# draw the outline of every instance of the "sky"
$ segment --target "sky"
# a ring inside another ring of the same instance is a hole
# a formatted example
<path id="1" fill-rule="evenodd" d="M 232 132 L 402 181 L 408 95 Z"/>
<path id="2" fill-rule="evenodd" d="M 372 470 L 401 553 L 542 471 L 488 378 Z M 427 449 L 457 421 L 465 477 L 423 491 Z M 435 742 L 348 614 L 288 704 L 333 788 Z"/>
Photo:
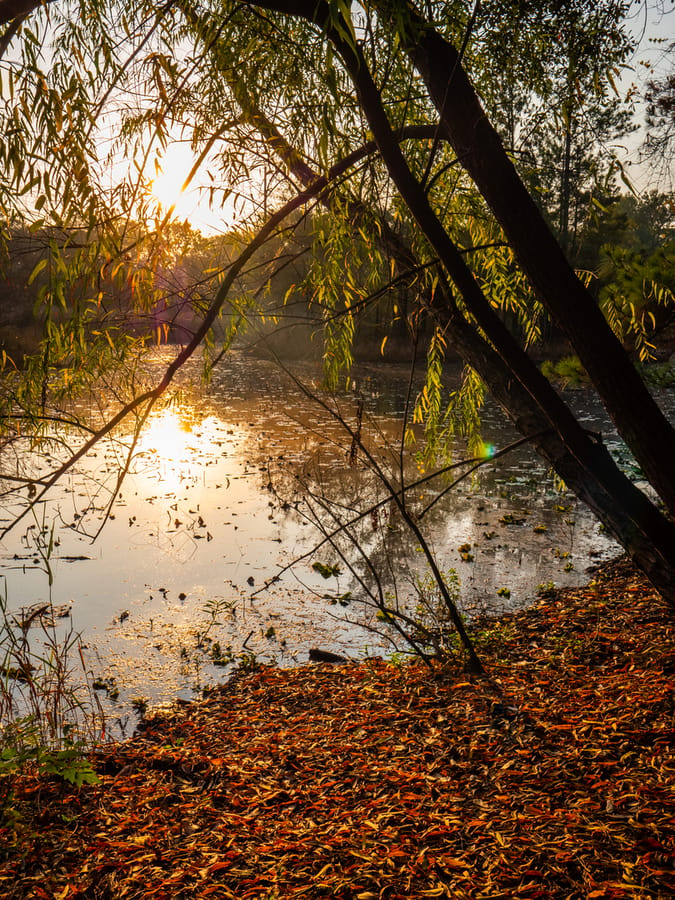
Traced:
<path id="1" fill-rule="evenodd" d="M 190 188 L 181 193 L 181 186 L 193 163 L 189 142 L 177 139 L 168 149 L 162 162 L 162 172 L 153 182 L 153 194 L 165 210 L 175 204 L 175 216 L 181 220 L 187 218 L 193 226 L 206 234 L 222 233 L 243 220 L 244 214 L 252 209 L 250 204 L 228 201 L 222 209 L 209 209 L 207 192 L 199 191 L 199 175 Z M 629 20 L 629 28 L 640 40 L 640 46 L 617 81 L 618 91 L 626 93 L 634 87 L 642 94 L 649 79 L 660 77 L 672 69 L 673 61 L 665 55 L 669 45 L 675 43 L 675 0 L 661 0 L 660 4 L 636 2 L 636 10 Z M 644 105 L 639 105 L 634 120 L 639 129 L 624 141 L 618 153 L 630 183 L 638 194 L 655 189 L 672 190 L 675 178 L 670 170 L 658 171 L 654 163 L 643 158 L 640 148 L 645 136 L 644 125 Z"/>
<path id="2" fill-rule="evenodd" d="M 181 221 L 185 219 L 206 234 L 224 233 L 242 221 L 246 213 L 250 213 L 253 204 L 229 199 L 222 208 L 209 209 L 208 192 L 198 187 L 206 182 L 199 174 L 188 189 L 180 191 L 193 163 L 193 156 L 184 135 L 176 134 L 174 142 L 169 145 L 161 161 L 161 172 L 157 173 L 147 165 L 146 178 L 152 181 L 152 194 L 162 207 L 162 214 L 174 205 L 173 217 Z M 634 86 L 642 92 L 649 78 L 662 76 L 673 67 L 673 58 L 667 59 L 665 52 L 668 46 L 675 42 L 675 0 L 650 0 L 646 3 L 635 1 L 636 12 L 629 22 L 632 32 L 640 38 L 640 46 L 617 82 L 620 91 L 626 93 Z M 626 172 L 637 193 L 652 189 L 671 190 L 675 184 L 672 172 L 658 172 L 654 163 L 641 158 L 640 146 L 644 138 L 644 107 L 639 107 L 634 121 L 641 127 L 635 133 L 627 138 L 619 153 Z M 254 183 L 251 187 L 252 196 L 259 190 Z"/>
<path id="3" fill-rule="evenodd" d="M 674 60 L 665 53 L 675 41 L 675 0 L 663 0 L 664 12 L 654 8 L 655 4 L 635 4 L 639 9 L 629 21 L 631 32 L 640 39 L 639 46 L 617 83 L 619 90 L 627 93 L 633 86 L 643 93 L 649 80 L 662 78 L 673 69 Z M 639 105 L 634 120 L 639 129 L 625 140 L 626 151 L 621 155 L 629 178 L 638 193 L 656 189 L 671 191 L 675 182 L 672 171 L 658 172 L 654 163 L 643 158 L 640 149 L 645 137 L 645 113 L 643 105 Z"/>
<path id="4" fill-rule="evenodd" d="M 170 144 L 161 161 L 161 171 L 152 181 L 152 194 L 159 202 L 164 212 L 173 207 L 175 218 L 182 220 L 187 219 L 193 226 L 206 234 L 213 234 L 228 230 L 236 223 L 237 215 L 233 203 L 226 204 L 220 209 L 209 209 L 208 194 L 199 188 L 198 180 L 183 191 L 183 184 L 190 172 L 194 161 L 194 157 L 188 141 L 177 139 L 174 143 Z"/>

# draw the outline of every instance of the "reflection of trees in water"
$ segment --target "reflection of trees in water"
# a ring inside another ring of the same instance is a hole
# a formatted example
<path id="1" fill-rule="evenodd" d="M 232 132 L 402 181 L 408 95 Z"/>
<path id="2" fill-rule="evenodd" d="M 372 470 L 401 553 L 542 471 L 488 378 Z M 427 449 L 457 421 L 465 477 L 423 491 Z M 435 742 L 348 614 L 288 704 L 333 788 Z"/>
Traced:
<path id="1" fill-rule="evenodd" d="M 357 455 L 357 466 L 349 467 L 350 440 L 341 425 L 309 399 L 274 362 L 255 359 L 239 351 L 224 359 L 223 368 L 207 390 L 185 388 L 179 410 L 195 408 L 195 430 L 205 430 L 204 439 L 196 440 L 197 454 L 186 469 L 192 482 L 202 479 L 207 466 L 222 460 L 246 464 L 252 503 L 258 503 L 262 513 L 273 497 L 267 488 L 271 481 L 287 511 L 300 501 L 304 481 L 345 521 L 387 498 L 377 477 L 365 468 L 363 455 Z M 494 601 L 504 578 L 512 579 L 529 565 L 534 589 L 539 581 L 558 580 L 556 572 L 542 575 L 534 569 L 537 560 L 563 567 L 551 554 L 554 549 L 570 552 L 582 531 L 592 535 L 595 524 L 585 511 L 574 512 L 576 527 L 565 527 L 566 514 L 556 512 L 556 506 L 569 504 L 551 490 L 553 482 L 534 453 L 519 450 L 504 459 L 485 466 L 474 477 L 445 496 L 420 522 L 444 567 L 457 567 L 464 586 L 478 593 L 481 580 Z M 395 371 L 371 365 L 356 373 L 358 394 L 350 391 L 335 402 L 348 424 L 354 424 L 362 390 L 364 407 L 362 441 L 397 484 L 402 415 L 382 413 L 382 406 L 399 405 L 405 384 L 405 367 Z M 107 499 L 113 491 L 128 441 L 117 438 L 82 465 L 76 485 L 67 484 L 68 533 L 97 530 Z M 417 570 L 416 542 L 389 501 L 352 527 L 370 562 L 389 579 L 403 572 L 406 564 Z M 485 438 L 502 448 L 513 434 L 498 409 L 488 406 L 485 411 Z M 410 507 L 418 513 L 444 485 L 442 480 L 408 493 Z M 37 465 L 36 458 L 25 452 L 27 438 L 22 437 L 21 450 L 3 449 L 3 464 L 9 462 L 14 450 L 25 465 Z M 462 562 L 456 548 L 466 541 L 481 545 L 472 564 Z M 366 373 L 384 372 L 383 384 L 392 386 L 383 393 L 370 392 Z M 411 449 L 404 452 L 406 481 L 411 482 L 419 476 Z M 507 513 L 520 519 L 528 506 L 534 511 L 521 526 L 502 526 L 498 520 Z M 318 368 L 308 363 L 297 367 L 305 381 L 321 376 Z M 133 471 L 154 470 L 155 461 L 146 454 L 134 463 Z M 69 447 L 55 445 L 51 450 L 54 464 Z M 167 352 L 163 347 L 154 354 L 156 367 L 161 368 Z M 367 563 L 355 552 L 354 559 L 360 573 L 368 572 Z M 184 375 L 198 381 L 201 367 L 196 363 Z M 532 528 L 541 522 L 548 527 L 547 535 L 532 535 Z M 25 489 L 16 496 L 21 510 L 29 499 Z M 5 498 L 0 524 L 13 512 Z M 497 532 L 492 542 L 482 536 L 488 530 Z M 23 473 L 30 478 L 40 475 L 38 468 Z M 508 573 L 500 578 L 493 570 L 499 566 Z M 216 419 L 205 423 L 204 414 L 212 414 Z M 289 546 L 295 542 L 295 533 L 290 529 Z M 586 395 L 578 394 L 578 405 L 584 404 Z M 455 452 L 459 458 L 463 450 L 460 442 Z M 264 490 L 252 500 L 258 486 Z M 46 471 L 50 460 L 42 459 Z"/>
<path id="2" fill-rule="evenodd" d="M 340 587 L 324 595 L 331 602 L 358 609 L 356 616 L 347 612 L 343 615 L 350 621 L 364 624 L 363 611 L 371 613 L 366 627 L 389 638 L 394 648 L 412 650 L 431 665 L 432 658 L 445 656 L 449 649 L 448 636 L 454 634 L 467 657 L 467 663 L 474 672 L 482 669 L 458 609 L 458 583 L 454 572 L 443 573 L 429 536 L 435 525 L 432 515 L 424 529 L 420 525 L 429 501 L 429 490 L 420 490 L 420 479 L 408 475 L 403 457 L 399 469 L 382 467 L 360 443 L 360 428 L 352 433 L 353 441 L 348 466 L 327 482 L 320 469 L 312 482 L 303 478 L 299 502 L 323 538 L 316 548 L 339 564 L 314 563 L 314 567 L 326 578 L 337 575 L 341 564 L 350 576 L 351 590 L 346 592 Z M 366 463 L 359 465 L 359 451 Z"/>
<path id="3" fill-rule="evenodd" d="M 584 567 L 598 548 L 605 556 L 613 546 L 598 535 L 596 520 L 567 493 L 558 491 L 548 470 L 529 449 L 520 448 L 502 460 L 490 462 L 451 490 L 447 488 L 457 472 L 417 486 L 420 475 L 412 451 L 403 453 L 403 482 L 407 485 L 406 502 L 444 572 L 456 569 L 461 583 L 463 607 L 470 614 L 477 610 L 493 612 L 531 600 L 540 582 L 574 583 L 583 577 Z M 407 526 L 380 477 L 357 455 L 357 465 L 349 467 L 349 447 L 334 438 L 329 451 L 321 446 L 299 475 L 286 472 L 286 488 L 299 508 L 309 514 L 321 535 L 331 537 L 320 549 L 327 559 L 329 551 L 350 561 L 353 570 L 349 583 L 343 575 L 334 592 L 341 597 L 348 588 L 356 597 L 383 589 L 406 609 L 414 609 L 418 601 L 418 582 L 428 571 L 416 537 Z M 402 420 L 374 421 L 368 418 L 362 435 L 396 490 L 402 481 L 396 440 Z M 488 428 L 496 446 L 507 444 L 511 429 L 500 429 L 497 417 L 491 417 Z M 325 436 L 331 427 L 322 421 L 315 429 Z"/>

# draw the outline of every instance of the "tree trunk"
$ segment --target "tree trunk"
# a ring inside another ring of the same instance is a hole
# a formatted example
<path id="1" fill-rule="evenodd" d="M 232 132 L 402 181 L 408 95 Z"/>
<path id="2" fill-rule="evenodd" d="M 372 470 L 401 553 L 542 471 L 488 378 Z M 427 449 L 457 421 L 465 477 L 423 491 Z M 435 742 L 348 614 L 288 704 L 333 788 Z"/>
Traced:
<path id="1" fill-rule="evenodd" d="M 650 394 L 629 358 L 592 298 L 579 280 L 508 157 L 496 132 L 486 117 L 479 100 L 462 67 L 458 51 L 409 5 L 407 24 L 398 28 L 402 43 L 426 84 L 441 119 L 441 126 L 461 163 L 473 179 L 504 231 L 539 300 L 570 341 L 594 384 L 617 428 L 649 480 L 671 512 L 675 516 L 675 432 Z M 392 8 L 388 0 L 374 0 L 383 20 L 391 20 Z M 397 2 L 395 21 L 401 22 L 401 7 Z"/>
<path id="2" fill-rule="evenodd" d="M 494 347 L 494 351 L 487 352 L 489 346 L 472 326 L 467 324 L 447 299 L 444 311 L 463 356 L 481 375 L 523 435 L 530 438 L 538 450 L 577 494 L 593 510 L 671 605 L 675 605 L 675 527 L 617 467 L 604 445 L 591 439 L 548 381 L 506 328 L 491 306 L 456 247 L 431 208 L 423 188 L 410 171 L 390 126 L 378 92 L 362 55 L 337 33 L 328 31 L 354 82 L 363 110 L 390 175 L 425 236 L 438 255 L 441 263 L 457 286 L 469 311 Z"/>
<path id="3" fill-rule="evenodd" d="M 566 120 L 565 124 L 563 158 L 560 182 L 560 193 L 559 228 L 561 248 L 569 259 L 570 247 L 569 221 L 571 185 L 571 161 L 572 127 L 571 120 Z"/>
<path id="4" fill-rule="evenodd" d="M 542 409 L 504 363 L 502 359 L 465 319 L 446 296 L 442 316 L 446 319 L 455 349 L 482 377 L 493 396 L 522 435 L 528 437 L 535 449 L 554 469 L 567 485 L 593 512 L 670 605 L 675 607 L 675 525 L 664 517 L 649 500 L 619 469 L 604 445 L 592 437 L 574 420 L 570 421 L 554 412 L 555 401 Z M 533 364 L 533 378 L 540 374 Z M 523 352 L 518 348 L 514 348 L 515 353 Z"/>

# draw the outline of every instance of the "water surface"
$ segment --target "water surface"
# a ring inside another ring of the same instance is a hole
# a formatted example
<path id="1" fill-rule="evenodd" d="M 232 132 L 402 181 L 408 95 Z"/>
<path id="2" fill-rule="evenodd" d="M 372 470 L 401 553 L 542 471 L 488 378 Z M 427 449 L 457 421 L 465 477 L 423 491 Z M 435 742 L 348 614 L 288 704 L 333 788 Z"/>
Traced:
<path id="1" fill-rule="evenodd" d="M 225 676 L 232 666 L 213 666 L 215 641 L 223 658 L 229 649 L 235 664 L 246 654 L 287 664 L 306 661 L 310 648 L 317 647 L 355 657 L 391 651 L 392 646 L 373 610 L 363 606 L 359 583 L 340 563 L 340 575 L 323 578 L 312 563 L 335 564 L 339 558 L 322 539 L 300 489 L 312 490 L 311 509 L 323 512 L 329 529 L 385 495 L 381 485 L 350 452 L 349 438 L 337 422 L 297 388 L 275 364 L 233 351 L 216 372 L 208 390 L 189 385 L 199 379 L 196 367 L 184 373 L 181 398 L 155 413 L 139 443 L 130 470 L 110 510 L 106 508 L 126 454 L 120 441 L 103 444 L 0 544 L 0 563 L 10 607 L 17 610 L 48 599 L 71 613 L 58 627 L 82 631 L 92 674 L 120 693 L 114 701 L 100 692 L 115 715 L 126 716 L 131 699 L 142 697 L 154 702 L 192 696 L 201 686 Z M 603 534 L 593 516 L 567 492 L 558 490 L 542 462 L 527 447 L 483 467 L 437 502 L 420 521 L 443 569 L 458 572 L 463 610 L 496 612 L 531 602 L 541 584 L 574 585 L 587 580 L 587 567 L 616 553 L 619 548 Z M 393 478 L 402 464 L 409 480 L 422 476 L 410 450 L 400 455 L 400 431 L 408 381 L 407 370 L 373 366 L 357 369 L 352 390 L 338 400 L 341 415 L 354 427 L 363 403 L 362 435 L 374 458 Z M 367 572 L 368 558 L 391 590 L 415 603 L 415 581 L 427 572 L 417 544 L 389 502 L 364 517 L 356 532 L 365 558 L 354 551 L 355 574 Z M 483 419 L 484 441 L 499 450 L 518 438 L 499 411 L 488 404 Z M 599 407 L 578 392 L 573 398 L 587 427 L 611 433 Z M 412 508 L 421 513 L 444 484 L 424 485 L 406 495 Z M 295 370 L 304 383 L 319 393 L 320 371 L 308 363 Z M 47 567 L 39 552 L 40 536 L 55 539 Z M 1 514 L 5 524 L 18 509 L 8 504 Z M 345 607 L 335 600 L 350 592 L 353 600 Z M 168 356 L 158 353 L 158 368 Z"/>

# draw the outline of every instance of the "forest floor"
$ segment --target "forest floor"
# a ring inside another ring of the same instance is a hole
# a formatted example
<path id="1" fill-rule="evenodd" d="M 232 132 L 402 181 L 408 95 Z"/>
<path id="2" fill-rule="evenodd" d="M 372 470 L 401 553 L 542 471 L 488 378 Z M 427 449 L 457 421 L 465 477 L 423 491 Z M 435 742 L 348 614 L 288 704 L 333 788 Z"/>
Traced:
<path id="1" fill-rule="evenodd" d="M 530 610 L 493 621 L 479 639 L 489 678 L 470 677 L 458 669 L 431 676 L 419 663 L 397 666 L 380 661 L 284 669 L 264 668 L 233 680 L 204 699 L 155 716 L 135 739 L 105 747 L 93 757 L 101 781 L 80 788 L 27 774 L 15 779 L 13 813 L 0 830 L 0 897 L 7 898 L 198 900 L 204 898 L 471 898 L 669 898 L 675 896 L 674 622 L 648 585 L 624 563 L 616 563 L 597 574 L 589 587 L 557 591 Z"/>

